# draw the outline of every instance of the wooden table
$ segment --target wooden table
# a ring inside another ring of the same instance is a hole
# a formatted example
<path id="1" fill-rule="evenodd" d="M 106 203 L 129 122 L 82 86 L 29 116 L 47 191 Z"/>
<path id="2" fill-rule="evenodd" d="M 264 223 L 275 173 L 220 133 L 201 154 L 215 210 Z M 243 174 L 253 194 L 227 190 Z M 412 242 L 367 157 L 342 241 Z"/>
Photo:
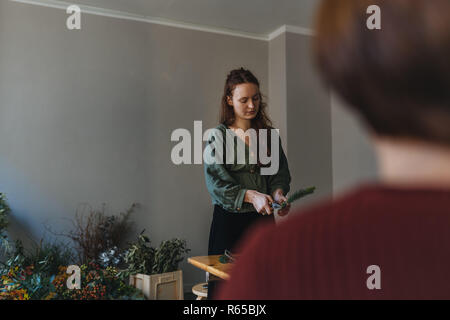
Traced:
<path id="1" fill-rule="evenodd" d="M 188 263 L 189 263 L 217 277 L 225 280 L 229 280 L 229 276 L 231 269 L 233 265 L 232 263 L 228 263 L 224 264 L 220 263 L 219 260 L 220 255 L 213 255 L 211 256 L 200 256 L 188 258 Z"/>

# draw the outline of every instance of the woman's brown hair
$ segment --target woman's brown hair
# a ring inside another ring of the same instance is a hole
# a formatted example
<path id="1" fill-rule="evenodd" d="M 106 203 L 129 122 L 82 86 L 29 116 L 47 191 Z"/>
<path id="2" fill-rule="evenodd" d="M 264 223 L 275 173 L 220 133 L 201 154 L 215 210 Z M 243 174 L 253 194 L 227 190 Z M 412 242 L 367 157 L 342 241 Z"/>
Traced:
<path id="1" fill-rule="evenodd" d="M 238 84 L 251 83 L 256 85 L 259 92 L 260 86 L 258 79 L 254 76 L 252 72 L 243 68 L 233 70 L 229 73 L 225 82 L 224 91 L 221 101 L 221 105 L 220 122 L 228 126 L 232 125 L 235 119 L 235 116 L 233 107 L 229 105 L 227 101 L 228 97 L 232 98 L 233 94 L 233 91 Z M 252 129 L 272 129 L 272 123 L 266 113 L 267 104 L 263 100 L 262 94 L 260 92 L 260 103 L 259 110 L 256 116 L 252 121 Z"/>
<path id="2" fill-rule="evenodd" d="M 251 122 L 251 128 L 256 130 L 263 129 L 268 129 L 268 138 L 267 142 L 268 146 L 268 154 L 270 157 L 271 151 L 271 136 L 272 122 L 269 118 L 266 113 L 267 104 L 263 100 L 263 96 L 260 91 L 260 84 L 257 78 L 253 74 L 252 72 L 241 67 L 242 68 L 233 70 L 228 75 L 225 83 L 224 90 L 221 102 L 220 122 L 228 127 L 235 121 L 235 115 L 233 107 L 228 104 L 228 97 L 233 98 L 233 91 L 238 84 L 251 83 L 256 85 L 258 89 L 260 97 L 260 101 L 258 113 Z M 257 144 L 259 147 L 259 135 L 256 136 L 258 140 Z M 261 166 L 261 165 L 258 158 L 258 165 Z"/>
<path id="3" fill-rule="evenodd" d="M 450 0 L 323 0 L 318 11 L 315 27 L 317 34 L 313 41 L 316 61 L 325 81 L 343 97 L 361 115 L 375 134 L 394 137 L 412 138 L 450 145 Z M 377 5 L 381 10 L 381 30 L 368 30 L 367 21 L 371 14 L 366 12 L 370 5 Z"/>

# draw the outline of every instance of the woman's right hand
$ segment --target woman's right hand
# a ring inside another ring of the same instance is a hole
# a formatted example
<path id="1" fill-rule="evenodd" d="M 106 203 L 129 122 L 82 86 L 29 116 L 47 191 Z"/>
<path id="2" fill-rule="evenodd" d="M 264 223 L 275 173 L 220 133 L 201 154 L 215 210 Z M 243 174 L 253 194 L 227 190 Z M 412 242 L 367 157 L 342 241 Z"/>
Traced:
<path id="1" fill-rule="evenodd" d="M 255 190 L 247 190 L 245 194 L 244 201 L 247 202 L 252 203 L 255 208 L 257 212 L 263 215 L 267 214 L 269 215 L 273 214 L 272 202 L 273 203 L 274 202 L 271 196 L 266 194 L 261 193 Z"/>

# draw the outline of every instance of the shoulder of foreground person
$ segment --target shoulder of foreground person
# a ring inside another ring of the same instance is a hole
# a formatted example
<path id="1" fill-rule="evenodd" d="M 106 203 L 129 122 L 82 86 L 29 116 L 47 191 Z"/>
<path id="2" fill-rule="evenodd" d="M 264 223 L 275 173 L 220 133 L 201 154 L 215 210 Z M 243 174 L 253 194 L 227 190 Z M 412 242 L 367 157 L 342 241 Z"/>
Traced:
<path id="1" fill-rule="evenodd" d="M 239 247 L 240 256 L 232 270 L 229 281 L 224 284 L 218 295 L 218 299 L 233 300 L 304 299 L 345 299 L 450 298 L 450 293 L 446 284 L 450 279 L 447 271 L 450 266 L 450 236 L 448 232 L 450 221 L 448 210 L 450 203 L 450 192 L 421 190 L 401 191 L 391 189 L 359 187 L 340 197 L 303 209 L 290 212 L 293 216 L 275 227 L 261 226 L 254 229 L 244 238 Z M 372 265 L 379 265 L 383 275 L 382 290 L 369 290 L 367 286 L 368 268 Z"/>

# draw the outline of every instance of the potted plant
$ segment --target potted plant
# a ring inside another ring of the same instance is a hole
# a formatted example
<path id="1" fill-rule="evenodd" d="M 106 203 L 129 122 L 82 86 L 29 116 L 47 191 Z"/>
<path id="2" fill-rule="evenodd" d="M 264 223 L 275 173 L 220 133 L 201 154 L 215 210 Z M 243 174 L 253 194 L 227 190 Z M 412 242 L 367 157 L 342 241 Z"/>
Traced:
<path id="1" fill-rule="evenodd" d="M 142 231 L 136 242 L 130 244 L 129 248 L 126 252 L 124 258 L 127 268 L 121 271 L 118 275 L 124 278 L 129 277 L 129 284 L 140 289 L 141 289 L 147 299 L 156 300 L 183 300 L 183 283 L 182 270 L 177 269 L 179 264 L 184 258 L 184 255 L 191 251 L 187 248 L 185 240 L 181 240 L 176 238 L 162 242 L 158 248 L 151 247 L 149 238 Z"/>

